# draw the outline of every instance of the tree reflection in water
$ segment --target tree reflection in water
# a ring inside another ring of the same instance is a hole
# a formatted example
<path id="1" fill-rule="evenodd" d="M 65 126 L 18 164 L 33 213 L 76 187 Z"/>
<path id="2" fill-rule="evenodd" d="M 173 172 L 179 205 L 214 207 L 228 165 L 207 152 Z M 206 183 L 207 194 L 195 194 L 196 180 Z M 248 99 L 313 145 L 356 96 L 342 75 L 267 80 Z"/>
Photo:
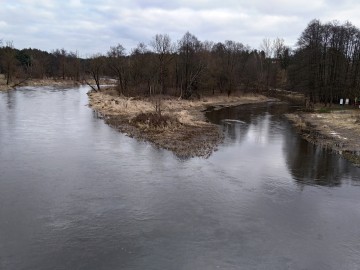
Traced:
<path id="1" fill-rule="evenodd" d="M 331 151 L 307 142 L 299 136 L 295 134 L 291 127 L 289 127 L 289 132 L 284 133 L 285 142 L 284 145 L 284 151 L 288 168 L 295 180 L 301 185 L 318 185 L 332 187 L 340 186 L 343 180 L 350 175 L 356 175 L 356 171 L 360 171 L 360 170 L 354 166 L 349 162 Z M 353 184 L 359 184 L 357 179 L 351 179 Z"/>
<path id="2" fill-rule="evenodd" d="M 332 187 L 340 186 L 343 181 L 350 180 L 352 185 L 356 185 L 360 184 L 360 179 L 352 177 L 355 175 L 360 175 L 360 170 L 344 159 L 340 156 L 330 151 L 314 145 L 302 139 L 287 121 L 283 115 L 297 108 L 288 104 L 273 102 L 275 103 L 254 104 L 235 107 L 224 108 L 207 112 L 207 117 L 214 123 L 221 124 L 228 144 L 242 144 L 246 138 L 250 137 L 254 139 L 259 143 L 271 144 L 273 140 L 282 140 L 284 157 L 286 161 L 286 165 L 293 179 L 301 186 L 308 185 L 316 185 Z M 228 121 L 223 119 L 240 120 L 238 121 Z"/>

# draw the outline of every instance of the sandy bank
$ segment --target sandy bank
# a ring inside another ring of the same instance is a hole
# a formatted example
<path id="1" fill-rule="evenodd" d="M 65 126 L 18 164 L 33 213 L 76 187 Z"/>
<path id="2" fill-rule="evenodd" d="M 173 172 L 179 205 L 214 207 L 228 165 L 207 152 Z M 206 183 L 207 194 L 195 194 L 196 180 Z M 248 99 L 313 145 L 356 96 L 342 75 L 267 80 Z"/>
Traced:
<path id="1" fill-rule="evenodd" d="M 326 148 L 332 149 L 357 165 L 360 166 L 360 110 L 355 109 L 353 110 L 340 110 L 327 113 L 306 113 L 286 114 L 287 117 L 301 133 L 306 140 Z"/>
<path id="2" fill-rule="evenodd" d="M 178 157 L 192 157 L 196 156 L 207 157 L 215 150 L 217 146 L 223 139 L 223 135 L 218 126 L 206 121 L 203 111 L 210 106 L 235 106 L 243 104 L 266 102 L 268 98 L 260 95 L 226 96 L 203 97 L 202 99 L 193 101 L 181 100 L 169 97 L 141 98 L 133 98 L 117 97 L 97 92 L 91 92 L 89 95 L 89 102 L 91 107 L 102 114 L 107 123 L 132 137 L 152 142 L 156 146 L 173 151 Z M 169 118 L 165 126 L 155 127 L 145 121 L 141 123 L 134 121 L 139 114 L 150 114 L 155 113 L 156 106 L 159 107 L 159 100 L 160 104 L 161 115 Z"/>

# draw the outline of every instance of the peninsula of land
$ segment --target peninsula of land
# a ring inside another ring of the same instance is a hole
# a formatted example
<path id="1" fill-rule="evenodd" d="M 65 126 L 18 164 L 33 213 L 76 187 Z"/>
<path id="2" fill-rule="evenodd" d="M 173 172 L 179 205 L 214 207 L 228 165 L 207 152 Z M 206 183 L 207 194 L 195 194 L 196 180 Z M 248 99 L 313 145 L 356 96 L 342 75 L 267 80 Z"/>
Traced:
<path id="1" fill-rule="evenodd" d="M 207 122 L 204 112 L 207 108 L 212 107 L 237 106 L 244 104 L 265 102 L 271 100 L 263 95 L 233 95 L 229 97 L 226 95 L 206 96 L 195 100 L 184 100 L 168 96 L 143 97 L 139 98 L 109 95 L 103 92 L 95 92 L 93 91 L 89 93 L 89 104 L 93 109 L 101 114 L 107 123 L 117 129 L 131 137 L 148 141 L 161 148 L 169 150 L 179 157 L 207 157 L 215 150 L 224 137 L 218 125 Z"/>

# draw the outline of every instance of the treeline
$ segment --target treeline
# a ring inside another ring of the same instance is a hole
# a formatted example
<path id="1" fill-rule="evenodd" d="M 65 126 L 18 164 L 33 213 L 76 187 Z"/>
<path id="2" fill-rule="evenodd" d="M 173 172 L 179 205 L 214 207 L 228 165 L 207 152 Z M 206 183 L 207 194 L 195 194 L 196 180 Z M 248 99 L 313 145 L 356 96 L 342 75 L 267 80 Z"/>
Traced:
<path id="1" fill-rule="evenodd" d="M 265 51 L 252 50 L 241 43 L 233 41 L 228 41 L 216 43 L 207 41 L 203 42 L 199 41 L 196 37 L 188 32 L 178 41 L 174 44 L 168 35 L 158 34 L 152 40 L 149 47 L 142 42 L 127 55 L 122 45 L 112 46 L 105 56 L 96 55 L 89 59 L 89 72 L 97 83 L 99 89 L 98 80 L 104 72 L 108 75 L 117 78 L 119 94 L 131 95 L 135 93 L 150 94 L 166 94 L 177 95 L 186 98 L 195 97 L 205 92 L 210 93 L 220 92 L 230 94 L 237 90 L 246 91 L 261 91 L 285 82 L 285 73 L 280 72 L 286 68 L 285 61 L 278 61 L 273 59 L 270 54 L 266 55 Z M 281 39 L 276 39 L 276 42 L 264 41 L 264 46 L 270 53 L 276 51 L 278 59 L 285 59 L 289 54 L 289 50 Z"/>
<path id="2" fill-rule="evenodd" d="M 83 66 L 84 60 L 79 58 L 77 52 L 68 52 L 63 49 L 58 49 L 50 53 L 36 49 L 27 49 L 19 50 L 14 47 L 12 42 L 6 42 L 3 45 L 0 40 L 0 73 L 5 74 L 6 84 L 10 84 L 15 78 L 20 79 L 26 79 L 30 78 L 41 79 L 49 78 L 70 79 L 77 81 L 81 80 L 81 76 L 83 75 Z"/>
<path id="3" fill-rule="evenodd" d="M 180 40 L 173 42 L 167 34 L 156 34 L 148 45 L 141 43 L 129 52 L 120 44 L 110 47 L 109 51 L 103 54 L 96 54 L 86 59 L 79 59 L 77 52 L 68 52 L 63 49 L 54 51 L 50 53 L 34 49 L 16 50 L 11 43 L 4 44 L 0 49 L 0 72 L 6 74 L 7 84 L 14 78 L 54 78 L 87 81 L 91 78 L 95 81 L 94 90 L 101 90 L 100 78 L 108 77 L 117 79 L 117 90 L 119 95 L 160 94 L 180 96 L 186 98 L 196 97 L 204 93 L 213 93 L 218 92 L 230 95 L 236 90 L 256 92 L 265 90 L 271 87 L 285 87 L 286 79 L 286 69 L 291 50 L 285 46 L 283 39 L 270 40 L 264 39 L 261 51 L 253 50 L 239 42 L 229 41 L 215 43 L 210 41 L 201 42 L 196 36 L 187 32 Z"/>
<path id="4" fill-rule="evenodd" d="M 360 96 L 360 30 L 349 23 L 341 24 L 337 22 L 322 23 L 313 19 L 302 33 L 294 50 L 286 46 L 283 39 L 277 38 L 275 40 L 263 39 L 259 50 L 253 49 L 239 42 L 228 40 L 224 42 L 200 41 L 196 36 L 188 32 L 175 42 L 166 34 L 156 34 L 148 44 L 139 43 L 137 47 L 128 51 L 120 44 L 110 47 L 106 53 L 99 53 L 82 60 L 77 52 L 69 52 L 64 49 L 59 49 L 50 53 L 34 49 L 16 50 L 11 43 L 1 44 L 0 49 L 0 72 L 5 74 L 7 83 L 14 78 L 47 78 L 68 79 L 84 82 L 94 81 L 93 88 L 97 91 L 101 90 L 100 78 L 116 78 L 118 94 L 127 96 L 160 94 L 173 95 L 188 99 L 204 94 L 225 93 L 229 95 L 236 91 L 251 92 L 262 92 L 271 89 L 285 89 L 304 93 L 310 102 L 322 102 L 330 104 L 341 98 L 354 98 Z"/>
<path id="5" fill-rule="evenodd" d="M 311 103 L 315 103 L 319 102 L 327 104 L 337 103 L 340 98 L 349 98 L 353 100 L 360 97 L 360 30 L 348 22 L 341 24 L 336 21 L 323 24 L 318 20 L 312 20 L 300 36 L 297 44 L 297 48 L 293 53 L 288 75 L 291 84 L 289 86 L 298 91 L 305 93 Z"/>

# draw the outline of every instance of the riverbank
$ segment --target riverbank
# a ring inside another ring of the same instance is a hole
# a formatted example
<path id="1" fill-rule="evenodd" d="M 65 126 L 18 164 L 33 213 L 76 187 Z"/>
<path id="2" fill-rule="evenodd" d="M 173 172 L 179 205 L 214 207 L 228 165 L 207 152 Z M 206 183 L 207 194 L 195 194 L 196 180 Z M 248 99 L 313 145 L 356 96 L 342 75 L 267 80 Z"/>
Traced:
<path id="1" fill-rule="evenodd" d="M 7 86 L 6 81 L 3 75 L 1 76 L 0 77 L 0 91 L 8 91 L 13 89 L 17 87 L 30 86 L 36 86 L 34 87 L 43 86 L 66 87 L 72 87 L 70 86 L 80 85 L 79 83 L 73 80 L 52 79 L 34 79 L 20 80 L 18 79 L 13 81 L 8 85 Z"/>
<path id="2" fill-rule="evenodd" d="M 303 138 L 310 142 L 332 150 L 338 153 L 358 166 L 360 166 L 360 110 L 356 109 L 348 109 L 346 110 L 335 110 L 323 113 L 319 109 L 313 113 L 307 113 L 303 112 L 299 113 L 287 114 L 286 116 L 300 132 Z"/>
<path id="3" fill-rule="evenodd" d="M 138 139 L 148 141 L 159 147 L 172 151 L 179 157 L 208 157 L 212 152 L 216 150 L 217 145 L 223 140 L 223 134 L 218 125 L 207 122 L 204 114 L 204 110 L 209 107 L 236 106 L 244 104 L 265 102 L 270 99 L 261 95 L 217 96 L 204 97 L 199 100 L 182 100 L 172 97 L 134 98 L 119 97 L 98 92 L 89 92 L 89 105 L 96 111 L 102 114 L 106 122 L 129 136 Z"/>

